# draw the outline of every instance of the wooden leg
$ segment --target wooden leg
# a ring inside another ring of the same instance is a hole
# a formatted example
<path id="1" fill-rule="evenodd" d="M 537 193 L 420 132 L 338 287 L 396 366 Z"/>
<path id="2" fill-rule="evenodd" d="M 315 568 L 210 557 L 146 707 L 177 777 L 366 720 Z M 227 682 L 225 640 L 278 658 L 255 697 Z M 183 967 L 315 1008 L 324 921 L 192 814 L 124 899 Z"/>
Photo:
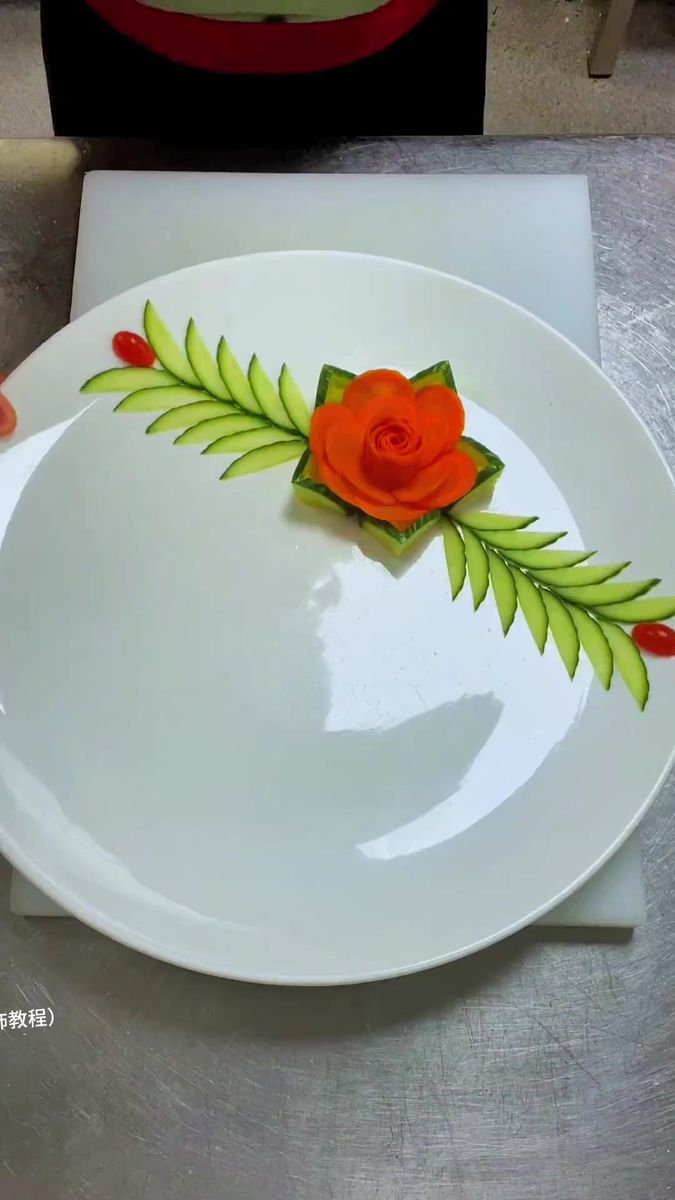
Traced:
<path id="1" fill-rule="evenodd" d="M 635 0 L 609 0 L 609 7 L 599 29 L 589 56 L 588 68 L 591 77 L 608 77 L 612 75 L 616 62 L 635 4 Z"/>

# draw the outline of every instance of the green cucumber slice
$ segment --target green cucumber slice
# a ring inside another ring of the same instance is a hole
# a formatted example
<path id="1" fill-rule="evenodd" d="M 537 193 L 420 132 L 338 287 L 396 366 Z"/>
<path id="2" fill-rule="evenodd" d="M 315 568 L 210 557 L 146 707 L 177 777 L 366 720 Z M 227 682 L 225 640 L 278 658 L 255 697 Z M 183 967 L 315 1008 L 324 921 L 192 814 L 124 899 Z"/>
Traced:
<path id="1" fill-rule="evenodd" d="M 87 380 L 80 389 L 82 394 L 101 393 L 130 392 L 138 389 L 151 388 L 174 385 L 180 381 L 172 374 L 159 368 L 147 367 L 128 367 L 112 368 L 96 375 Z"/>
<path id="2" fill-rule="evenodd" d="M 255 428 L 227 435 L 219 438 L 205 447 L 201 454 L 207 455 L 218 454 L 230 454 L 242 451 L 247 451 L 286 441 L 297 440 L 292 432 L 268 426 L 260 428 Z"/>
<path id="3" fill-rule="evenodd" d="M 478 609 L 484 600 L 488 590 L 489 582 L 489 565 L 487 553 L 481 542 L 471 530 L 464 528 L 463 533 L 465 546 L 467 569 L 474 602 L 474 610 Z"/>
<path id="4" fill-rule="evenodd" d="M 165 412 L 148 426 L 146 433 L 153 434 L 179 429 L 185 429 L 200 421 L 237 411 L 234 405 L 227 402 L 212 400 L 202 400 L 172 408 Z"/>
<path id="5" fill-rule="evenodd" d="M 307 506 L 336 513 L 342 516 L 348 515 L 347 508 L 339 503 L 339 499 L 326 489 L 322 489 L 321 485 L 313 486 L 305 482 L 301 485 L 297 482 L 293 482 L 294 493 L 299 501 Z"/>
<path id="6" fill-rule="evenodd" d="M 499 531 L 481 530 L 482 539 L 498 549 L 506 551 L 514 550 L 518 552 L 541 549 L 554 543 L 565 536 L 564 532 L 555 533 L 541 532 Z"/>
<path id="7" fill-rule="evenodd" d="M 582 609 L 572 606 L 569 610 L 583 649 L 589 659 L 602 686 L 608 691 L 611 683 L 614 663 L 613 655 L 606 637 L 600 625 L 587 613 Z"/>
<path id="8" fill-rule="evenodd" d="M 430 530 L 440 519 L 440 513 L 437 511 L 426 514 L 413 523 L 405 531 L 400 531 L 390 523 L 363 515 L 359 517 L 361 527 L 381 545 L 396 557 L 400 557 L 410 552 L 416 544 L 422 540 Z"/>
<path id="9" fill-rule="evenodd" d="M 285 363 L 282 367 L 279 379 L 279 395 L 286 413 L 291 423 L 305 436 L 309 436 L 311 421 L 311 415 L 303 395 Z"/>
<path id="10" fill-rule="evenodd" d="M 148 300 L 145 305 L 144 316 L 144 329 L 147 340 L 154 351 L 158 360 L 165 369 L 187 384 L 193 386 L 199 385 L 199 380 L 195 374 L 186 356 L 176 342 L 159 316 L 152 303 Z"/>
<path id="11" fill-rule="evenodd" d="M 426 387 L 437 385 L 441 385 L 449 387 L 456 391 L 456 386 L 454 377 L 451 366 L 448 360 L 442 360 L 411 377 L 410 381 L 413 385 L 415 391 L 419 391 Z"/>
<path id="12" fill-rule="evenodd" d="M 564 604 L 553 594 L 544 590 L 541 595 L 547 611 L 550 630 L 568 674 L 573 679 L 578 665 L 580 646 L 579 637 L 573 620 Z"/>
<path id="13" fill-rule="evenodd" d="M 466 554 L 463 540 L 455 524 L 447 518 L 443 524 L 443 534 L 445 558 L 451 587 L 452 598 L 454 601 L 461 591 L 466 577 Z"/>
<path id="14" fill-rule="evenodd" d="M 600 626 L 612 652 L 616 666 L 624 682 L 631 692 L 641 710 L 645 709 L 649 696 L 649 679 L 647 669 L 641 654 L 631 637 L 617 625 L 609 621 L 601 621 Z"/>
<path id="15" fill-rule="evenodd" d="M 229 347 L 225 339 L 221 338 L 217 351 L 217 364 L 222 379 L 233 400 L 242 408 L 257 415 L 261 414 L 261 409 L 247 378 Z"/>
<path id="16" fill-rule="evenodd" d="M 588 566 L 564 567 L 532 572 L 541 583 L 549 585 L 555 590 L 559 587 L 576 588 L 582 586 L 602 583 L 618 574 L 630 565 L 630 561 L 602 566 Z"/>
<path id="17" fill-rule="evenodd" d="M 596 552 L 578 551 L 559 551 L 545 550 L 515 551 L 509 551 L 507 556 L 510 562 L 531 571 L 553 568 L 571 567 L 583 562 L 592 556 Z"/>
<path id="18" fill-rule="evenodd" d="M 492 588 L 504 635 L 508 634 L 516 614 L 518 604 L 515 580 L 508 566 L 495 552 L 488 547 L 487 551 Z"/>
<path id="19" fill-rule="evenodd" d="M 202 420 L 184 431 L 180 436 L 176 438 L 174 444 L 178 445 L 201 444 L 212 442 L 216 439 L 226 435 L 256 428 L 268 427 L 263 417 L 257 418 L 251 414 L 243 413 L 233 405 L 228 405 L 231 415 L 216 416 L 211 419 Z"/>
<path id="20" fill-rule="evenodd" d="M 293 425 L 289 420 L 286 410 L 272 382 L 265 372 L 258 358 L 255 354 L 251 360 L 248 372 L 248 382 L 262 412 L 273 423 L 286 429 L 294 429 Z"/>
<path id="21" fill-rule="evenodd" d="M 354 373 L 325 363 L 321 370 L 318 382 L 315 403 L 315 409 L 326 403 L 341 403 L 346 389 L 350 382 L 356 377 Z"/>
<path id="22" fill-rule="evenodd" d="M 675 596 L 649 599 L 639 599 L 625 603 L 616 603 L 611 605 L 599 607 L 595 610 L 596 614 L 607 618 L 612 621 L 633 625 L 639 623 L 666 620 L 675 615 Z"/>
<path id="23" fill-rule="evenodd" d="M 231 399 L 230 394 L 222 379 L 215 360 L 202 337 L 192 317 L 188 324 L 185 347 L 188 360 L 193 371 L 201 385 L 205 390 L 218 399 L 226 401 Z"/>
<path id="24" fill-rule="evenodd" d="M 134 392 L 117 404 L 114 411 L 119 412 L 146 412 L 161 411 L 176 407 L 187 405 L 198 401 L 202 401 L 206 398 L 203 390 L 182 385 L 175 385 L 141 389 Z"/>
<path id="25" fill-rule="evenodd" d="M 650 590 L 659 583 L 659 579 L 620 583 L 607 583 L 595 585 L 572 587 L 555 587 L 556 591 L 563 599 L 567 599 L 585 607 L 593 608 L 630 601 Z"/>
<path id="26" fill-rule="evenodd" d="M 305 439 L 294 439 L 254 449 L 234 461 L 221 476 L 221 481 L 267 469 L 297 457 L 301 454 L 306 447 Z"/>
<path id="27" fill-rule="evenodd" d="M 519 603 L 524 617 L 540 654 L 544 653 L 548 630 L 548 614 L 540 591 L 526 574 L 514 568 L 513 573 Z"/>
<path id="28" fill-rule="evenodd" d="M 462 524 L 476 531 L 513 531 L 522 529 L 539 519 L 535 517 L 528 517 L 508 516 L 496 513 L 477 512 L 462 514 L 461 519 Z"/>

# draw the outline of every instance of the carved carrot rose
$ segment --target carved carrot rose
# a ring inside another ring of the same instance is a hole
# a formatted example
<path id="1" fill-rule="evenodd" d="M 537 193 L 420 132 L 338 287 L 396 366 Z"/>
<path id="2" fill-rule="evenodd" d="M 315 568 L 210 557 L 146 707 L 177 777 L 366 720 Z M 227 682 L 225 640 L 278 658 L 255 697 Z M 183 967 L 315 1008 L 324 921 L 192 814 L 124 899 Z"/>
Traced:
<path id="1" fill-rule="evenodd" d="M 464 409 L 457 393 L 445 386 L 430 386 L 416 393 L 410 382 L 396 371 L 370 371 L 352 380 L 339 404 L 324 404 L 313 413 L 309 443 L 320 480 L 341 498 L 373 517 L 387 521 L 402 531 L 426 513 L 455 503 L 474 486 L 478 470 L 472 460 L 456 448 L 464 428 Z"/>

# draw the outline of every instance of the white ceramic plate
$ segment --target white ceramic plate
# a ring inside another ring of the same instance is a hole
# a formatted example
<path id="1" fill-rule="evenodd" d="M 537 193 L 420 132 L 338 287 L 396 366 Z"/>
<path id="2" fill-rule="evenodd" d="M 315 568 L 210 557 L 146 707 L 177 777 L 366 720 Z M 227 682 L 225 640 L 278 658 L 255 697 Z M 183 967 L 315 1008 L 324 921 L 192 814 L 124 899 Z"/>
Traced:
<path id="1" fill-rule="evenodd" d="M 212 347 L 224 331 L 243 361 L 255 350 L 272 374 L 286 360 L 309 398 L 325 361 L 357 371 L 384 364 L 412 373 L 447 356 L 467 401 L 467 432 L 488 444 L 507 462 L 492 505 L 501 512 L 538 514 L 545 528 L 569 530 L 566 546 L 598 548 L 603 562 L 632 559 L 631 577 L 660 574 L 665 594 L 675 588 L 675 492 L 667 470 L 647 432 L 598 369 L 559 335 L 513 304 L 456 278 L 384 259 L 314 252 L 264 255 L 197 266 L 134 289 L 81 318 L 35 353 L 5 386 L 21 416 L 21 431 L 0 466 L 0 704 L 0 822 L 2 850 L 33 882 L 77 916 L 131 946 L 194 969 L 245 979 L 289 983 L 351 982 L 412 971 L 465 955 L 536 919 L 592 874 L 636 825 L 662 780 L 672 754 L 675 671 L 672 662 L 651 661 L 652 695 L 644 715 L 620 682 L 605 694 L 585 660 L 571 684 L 553 647 L 540 659 L 520 614 L 504 640 L 491 597 L 474 614 L 467 588 L 453 605 L 438 537 L 405 569 L 389 570 L 350 523 L 306 512 L 290 502 L 292 466 L 220 484 L 224 461 L 143 433 L 150 416 L 113 414 L 117 396 L 81 397 L 85 378 L 112 364 L 110 337 L 118 328 L 138 329 L 147 296 L 179 337 L 191 315 Z"/>

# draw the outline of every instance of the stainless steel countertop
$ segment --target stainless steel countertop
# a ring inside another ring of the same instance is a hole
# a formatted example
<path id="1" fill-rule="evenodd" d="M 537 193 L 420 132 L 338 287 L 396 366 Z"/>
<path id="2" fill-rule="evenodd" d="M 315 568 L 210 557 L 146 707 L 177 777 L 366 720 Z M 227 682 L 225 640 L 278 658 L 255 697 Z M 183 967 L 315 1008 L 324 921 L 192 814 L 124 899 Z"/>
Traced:
<path id="1" fill-rule="evenodd" d="M 269 989 L 202 977 L 141 957 L 72 920 L 12 918 L 5 902 L 10 869 L 0 866 L 0 1011 L 52 1006 L 54 1028 L 0 1032 L 0 1197 L 37 1200 L 412 1200 L 667 1200 L 675 1191 L 675 777 L 671 778 L 642 826 L 649 917 L 632 940 L 577 931 L 530 930 L 458 964 L 390 983 L 321 991 Z M 9 369 L 67 320 L 82 171 L 94 166 L 355 171 L 578 172 L 588 174 L 591 188 L 604 368 L 647 422 L 675 467 L 674 337 L 675 325 L 675 139 L 403 139 L 320 146 L 294 156 L 256 151 L 245 156 L 113 143 L 0 142 L 0 366 Z"/>

